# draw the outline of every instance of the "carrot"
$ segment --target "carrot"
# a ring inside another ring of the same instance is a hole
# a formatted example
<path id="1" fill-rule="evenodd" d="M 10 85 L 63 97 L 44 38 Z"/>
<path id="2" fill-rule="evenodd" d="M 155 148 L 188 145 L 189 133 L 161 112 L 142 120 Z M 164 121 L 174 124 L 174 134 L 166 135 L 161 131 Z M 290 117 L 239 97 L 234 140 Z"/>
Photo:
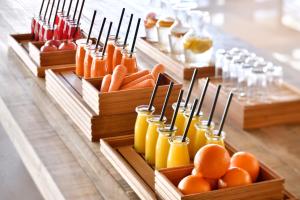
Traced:
<path id="1" fill-rule="evenodd" d="M 122 86 L 121 89 L 126 89 L 135 85 L 147 79 L 153 79 L 153 76 L 150 74 L 146 74 L 148 75 L 145 75 L 133 81 L 132 81 L 127 84 Z"/>
<path id="2" fill-rule="evenodd" d="M 153 76 L 155 81 L 156 80 L 157 80 L 158 77 L 160 73 L 164 73 L 165 71 L 165 66 L 162 64 L 158 64 L 154 66 L 151 73 Z"/>
<path id="3" fill-rule="evenodd" d="M 111 74 L 108 74 L 104 76 L 102 82 L 100 91 L 103 92 L 108 92 L 111 82 L 112 76 Z"/>
<path id="4" fill-rule="evenodd" d="M 125 85 L 132 81 L 133 81 L 141 77 L 150 73 L 149 70 L 141 70 L 141 71 L 131 74 L 125 77 L 122 83 L 122 85 Z"/>
<path id="5" fill-rule="evenodd" d="M 143 81 L 138 83 L 137 84 L 132 86 L 125 89 L 121 88 L 121 90 L 126 90 L 137 89 L 150 87 L 154 87 L 155 85 L 155 83 L 153 79 L 147 79 Z"/>
<path id="6" fill-rule="evenodd" d="M 111 79 L 111 83 L 109 87 L 109 92 L 114 91 L 120 90 L 119 89 L 120 87 L 124 78 L 126 75 L 127 71 L 126 67 L 122 66 L 123 65 L 118 65 L 118 67 L 117 65 L 113 71 L 113 73 Z"/>

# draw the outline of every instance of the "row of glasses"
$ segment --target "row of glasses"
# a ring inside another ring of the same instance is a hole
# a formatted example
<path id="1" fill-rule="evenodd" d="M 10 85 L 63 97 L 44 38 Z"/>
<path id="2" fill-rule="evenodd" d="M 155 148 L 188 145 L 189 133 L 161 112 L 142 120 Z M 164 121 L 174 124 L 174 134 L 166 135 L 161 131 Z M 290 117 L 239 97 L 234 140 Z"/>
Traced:
<path id="1" fill-rule="evenodd" d="M 222 83 L 225 89 L 229 91 L 234 91 L 237 95 L 239 100 L 243 101 L 247 101 L 247 103 L 264 102 L 268 102 L 276 96 L 280 90 L 282 83 L 283 75 L 283 71 L 281 66 L 274 65 L 273 63 L 265 61 L 265 59 L 254 54 L 245 49 L 233 48 L 229 50 L 219 49 L 215 52 L 216 68 L 216 72 L 215 76 L 222 79 Z"/>

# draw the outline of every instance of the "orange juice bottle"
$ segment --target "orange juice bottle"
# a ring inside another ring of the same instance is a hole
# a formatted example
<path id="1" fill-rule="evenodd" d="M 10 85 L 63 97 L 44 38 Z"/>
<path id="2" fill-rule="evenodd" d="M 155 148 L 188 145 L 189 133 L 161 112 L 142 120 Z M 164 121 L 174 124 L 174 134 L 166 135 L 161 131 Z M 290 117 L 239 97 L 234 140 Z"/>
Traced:
<path id="1" fill-rule="evenodd" d="M 107 73 L 112 74 L 113 70 L 113 58 L 115 47 L 115 36 L 110 36 L 108 41 L 106 49 L 107 61 Z"/>
<path id="2" fill-rule="evenodd" d="M 184 106 L 185 103 L 183 102 L 181 102 L 180 105 L 177 116 L 175 121 L 175 125 L 177 128 L 176 136 L 177 135 L 183 135 L 185 126 L 185 120 L 184 113 L 186 109 Z M 174 103 L 172 106 L 173 110 L 177 109 L 176 108 L 177 103 Z M 187 108 L 190 108 L 191 106 L 191 104 L 188 104 Z"/>
<path id="3" fill-rule="evenodd" d="M 76 67 L 75 71 L 76 73 L 79 77 L 83 77 L 84 75 L 84 66 L 85 50 L 86 46 L 87 46 L 91 45 L 92 41 L 88 41 L 90 42 L 87 44 L 86 43 L 86 39 L 78 39 L 80 40 L 76 40 L 77 47 L 76 51 L 76 55 L 75 59 Z"/>
<path id="4" fill-rule="evenodd" d="M 142 105 L 137 107 L 136 108 L 137 116 L 135 124 L 134 133 L 134 147 L 137 152 L 143 154 L 145 154 L 145 147 L 146 135 L 148 127 L 148 123 L 147 121 L 155 111 L 155 109 L 152 105 L 152 108 L 149 112 L 148 107 L 148 105 Z"/>
<path id="5" fill-rule="evenodd" d="M 166 121 L 166 120 L 165 116 L 164 119 L 161 121 L 159 121 L 160 117 L 159 115 L 153 115 L 147 120 L 148 122 L 148 128 L 146 133 L 145 148 L 145 159 L 147 162 L 149 164 L 154 166 L 155 164 L 155 155 L 156 145 L 158 137 L 158 128 L 162 126 L 163 126 Z"/>
<path id="6" fill-rule="evenodd" d="M 112 65 L 113 69 L 118 65 L 120 65 L 122 60 L 122 51 L 126 49 L 123 49 L 123 43 L 119 40 L 114 43 L 115 47 L 113 57 Z"/>
<path id="7" fill-rule="evenodd" d="M 102 52 L 95 52 L 92 56 L 91 73 L 91 78 L 98 78 L 103 76 L 107 74 L 106 67 L 106 59 L 107 59 L 105 55 L 103 56 L 102 57 Z"/>
<path id="8" fill-rule="evenodd" d="M 88 45 L 90 46 L 86 46 L 85 49 L 84 67 L 84 78 L 91 78 L 91 67 L 93 59 L 92 55 L 94 54 L 96 49 L 95 45 Z"/>
<path id="9" fill-rule="evenodd" d="M 172 136 L 174 136 L 177 130 L 177 129 L 175 126 L 171 131 L 170 129 L 170 125 L 165 125 L 164 127 L 160 127 L 158 130 L 159 135 L 157 141 L 155 155 L 155 167 L 158 171 L 158 169 L 166 168 L 167 166 L 167 162 L 169 151 L 170 146 L 169 139 Z"/>
<path id="10" fill-rule="evenodd" d="M 127 69 L 127 73 L 134 73 L 138 71 L 137 68 L 136 56 L 135 52 L 131 53 L 126 50 L 122 51 L 122 56 L 121 65 L 125 66 Z"/>
<path id="11" fill-rule="evenodd" d="M 215 126 L 213 122 L 209 125 L 211 126 L 207 126 L 208 121 L 206 120 L 202 120 L 194 125 L 196 129 L 196 131 L 192 141 L 191 141 L 189 146 L 191 154 L 190 154 L 192 159 L 193 158 L 199 149 L 205 145 L 206 145 L 207 142 L 205 134 L 211 134 L 214 129 Z"/>
<path id="12" fill-rule="evenodd" d="M 196 135 L 196 129 L 195 124 L 201 122 L 203 114 L 201 111 L 199 116 L 197 116 L 195 112 L 195 114 L 192 119 L 187 135 L 187 136 L 190 140 L 190 144 L 188 145 L 190 158 L 193 159 L 194 156 L 193 151 L 193 146 L 191 144 L 193 143 L 195 135 Z M 185 120 L 184 125 L 184 127 L 186 127 L 190 116 L 190 110 L 186 110 L 184 113 Z"/>
<path id="13" fill-rule="evenodd" d="M 212 132 L 206 132 L 205 134 L 206 140 L 206 144 L 217 144 L 222 146 L 225 147 L 224 138 L 225 140 L 226 133 L 223 131 L 222 130 L 220 137 L 218 134 L 219 130 L 215 130 Z"/>
<path id="14" fill-rule="evenodd" d="M 184 136 L 173 136 L 169 139 L 170 147 L 167 162 L 167 168 L 175 167 L 186 166 L 190 164 L 190 160 L 188 148 L 189 140 L 186 136 L 186 139 L 183 143 L 182 141 L 182 137 Z"/>

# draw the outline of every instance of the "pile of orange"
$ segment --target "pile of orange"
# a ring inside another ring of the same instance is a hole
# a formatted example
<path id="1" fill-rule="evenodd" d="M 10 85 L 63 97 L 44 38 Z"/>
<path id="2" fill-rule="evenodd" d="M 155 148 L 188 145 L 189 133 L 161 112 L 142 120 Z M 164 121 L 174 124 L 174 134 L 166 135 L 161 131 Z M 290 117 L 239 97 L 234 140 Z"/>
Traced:
<path id="1" fill-rule="evenodd" d="M 231 187 L 248 185 L 255 182 L 259 174 L 259 164 L 255 156 L 249 153 L 245 152 L 237 152 L 231 157 L 226 149 L 222 146 L 214 144 L 208 144 L 201 148 L 197 153 L 194 159 L 194 168 L 191 174 L 180 181 L 178 187 L 181 192 L 186 195 L 205 192 L 213 190 Z"/>

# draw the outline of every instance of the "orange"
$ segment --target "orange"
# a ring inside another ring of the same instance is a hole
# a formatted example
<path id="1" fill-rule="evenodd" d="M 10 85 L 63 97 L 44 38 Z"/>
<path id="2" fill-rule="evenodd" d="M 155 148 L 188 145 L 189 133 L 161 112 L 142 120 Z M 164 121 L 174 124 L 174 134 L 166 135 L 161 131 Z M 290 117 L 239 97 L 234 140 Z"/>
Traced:
<path id="1" fill-rule="evenodd" d="M 255 157 L 255 156 L 249 153 L 245 152 L 238 152 L 234 154 L 231 159 L 230 167 L 239 167 L 245 170 L 250 174 L 252 182 L 255 182 L 259 174 L 259 168 L 260 170 L 259 163 Z"/>
<path id="2" fill-rule="evenodd" d="M 212 191 L 213 190 L 214 190 L 218 188 L 218 179 L 204 178 L 210 185 Z M 202 177 L 202 176 L 196 169 L 195 167 L 194 169 L 193 169 L 191 174 L 193 175 Z"/>
<path id="3" fill-rule="evenodd" d="M 206 180 L 199 176 L 195 175 L 191 175 L 187 176 L 180 181 L 178 185 L 178 189 L 185 195 L 193 194 L 198 193 L 207 192 L 211 190 L 210 185 Z"/>
<path id="4" fill-rule="evenodd" d="M 201 148 L 196 154 L 194 160 L 194 165 L 197 171 L 205 178 L 218 179 L 224 175 L 229 167 L 230 163 L 230 156 L 226 149 L 223 147 L 219 145 L 215 144 L 208 144 Z"/>
<path id="5" fill-rule="evenodd" d="M 239 186 L 247 185 L 251 184 L 251 178 L 248 172 L 245 170 L 241 168 L 235 167 L 232 168 L 231 167 L 221 179 L 219 179 L 219 188 L 223 188 Z"/>

